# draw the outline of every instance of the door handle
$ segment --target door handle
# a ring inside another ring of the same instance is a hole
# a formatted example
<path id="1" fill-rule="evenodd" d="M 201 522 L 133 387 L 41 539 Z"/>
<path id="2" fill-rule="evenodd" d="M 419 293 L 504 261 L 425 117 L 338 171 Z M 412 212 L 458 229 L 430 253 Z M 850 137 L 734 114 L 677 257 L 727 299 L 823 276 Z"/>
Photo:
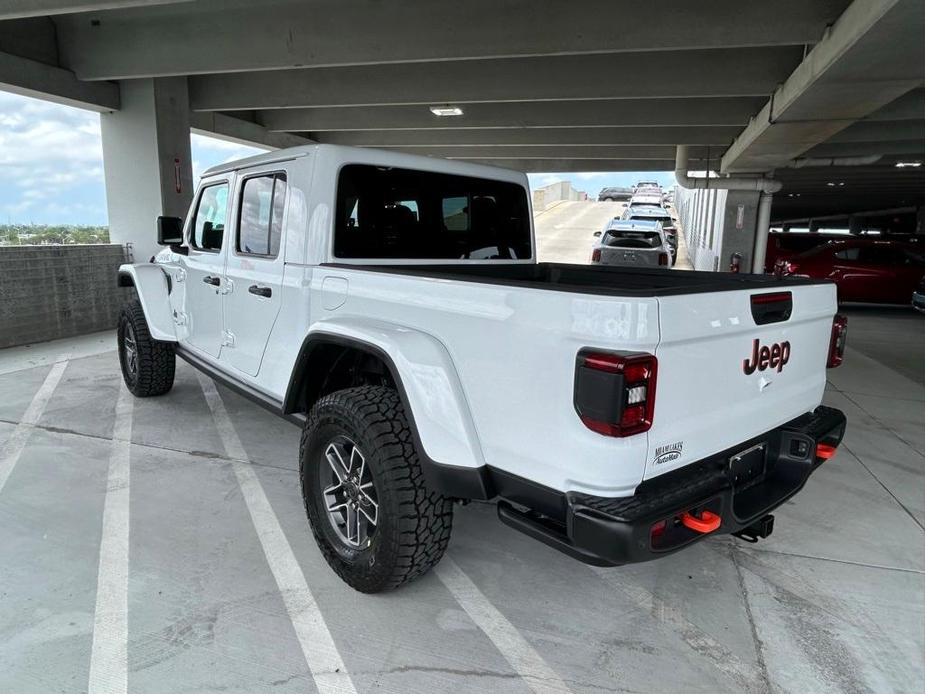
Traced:
<path id="1" fill-rule="evenodd" d="M 207 284 L 215 286 L 219 286 L 221 281 L 220 277 L 206 276 L 203 278 L 203 282 Z"/>
<path id="2" fill-rule="evenodd" d="M 272 297 L 272 289 L 268 287 L 263 287 L 256 285 L 251 285 L 248 290 L 250 293 L 267 298 Z"/>

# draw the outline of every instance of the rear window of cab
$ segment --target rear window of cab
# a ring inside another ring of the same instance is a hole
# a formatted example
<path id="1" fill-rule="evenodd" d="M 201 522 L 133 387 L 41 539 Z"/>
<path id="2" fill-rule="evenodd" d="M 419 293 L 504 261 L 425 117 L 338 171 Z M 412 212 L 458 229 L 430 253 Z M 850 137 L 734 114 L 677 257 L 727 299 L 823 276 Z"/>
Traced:
<path id="1" fill-rule="evenodd" d="M 532 258 L 531 227 L 526 192 L 522 186 L 509 182 L 398 168 L 353 164 L 342 167 L 338 178 L 334 240 L 334 256 L 340 258 L 388 259 L 479 260 L 523 260 Z"/>

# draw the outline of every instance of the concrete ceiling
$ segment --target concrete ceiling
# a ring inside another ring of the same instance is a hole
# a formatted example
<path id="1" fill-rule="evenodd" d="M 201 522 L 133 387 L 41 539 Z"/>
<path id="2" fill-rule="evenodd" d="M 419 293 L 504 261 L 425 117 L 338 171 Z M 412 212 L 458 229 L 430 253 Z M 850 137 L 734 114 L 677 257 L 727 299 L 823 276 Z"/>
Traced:
<path id="1" fill-rule="evenodd" d="M 589 0 L 573 3 L 538 3 L 534 0 L 407 0 L 399 4 L 371 0 L 173 0 L 0 0 L 0 86 L 102 110 L 118 108 L 117 80 L 166 75 L 188 75 L 193 126 L 234 139 L 252 139 L 279 146 L 310 140 L 387 148 L 490 163 L 530 171 L 671 170 L 675 144 L 691 144 L 691 166 L 735 172 L 776 172 L 786 185 L 780 209 L 803 197 L 834 171 L 785 168 L 796 158 L 884 155 L 880 163 L 843 172 L 843 178 L 858 179 L 858 191 L 826 190 L 810 195 L 831 206 L 872 204 L 891 194 L 921 201 L 925 189 L 915 191 L 915 172 L 893 168 L 896 157 L 925 158 L 925 3 L 920 0 L 737 0 L 639 2 L 635 0 Z M 429 106 L 460 105 L 462 117 L 437 118 Z"/>

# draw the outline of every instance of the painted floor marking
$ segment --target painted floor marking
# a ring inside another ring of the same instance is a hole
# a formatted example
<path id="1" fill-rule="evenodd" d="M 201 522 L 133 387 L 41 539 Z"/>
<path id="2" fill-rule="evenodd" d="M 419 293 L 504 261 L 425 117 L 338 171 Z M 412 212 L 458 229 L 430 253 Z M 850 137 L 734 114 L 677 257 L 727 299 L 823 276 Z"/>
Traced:
<path id="1" fill-rule="evenodd" d="M 475 584 L 449 556 L 445 556 L 434 570 L 439 578 L 473 621 L 489 638 L 514 669 L 536 694 L 561 694 L 570 692 L 569 688 L 515 627 L 488 599 Z"/>
<path id="2" fill-rule="evenodd" d="M 0 491 L 1 493 L 9 477 L 16 465 L 35 427 L 38 423 L 62 376 L 68 364 L 67 358 L 63 358 L 54 364 L 30 403 L 21 420 L 17 425 L 6 444 L 0 450 Z"/>
<path id="3" fill-rule="evenodd" d="M 356 690 L 287 539 L 248 458 L 222 400 L 212 381 L 203 375 L 197 373 L 202 389 L 227 455 L 230 459 L 243 496 L 270 568 L 274 576 L 293 625 L 304 656 L 320 694 L 356 694 Z"/>
<path id="4" fill-rule="evenodd" d="M 96 601 L 88 694 L 125 694 L 127 690 L 128 590 L 130 513 L 130 453 L 134 397 L 121 380 L 116 409 L 103 514 Z"/>

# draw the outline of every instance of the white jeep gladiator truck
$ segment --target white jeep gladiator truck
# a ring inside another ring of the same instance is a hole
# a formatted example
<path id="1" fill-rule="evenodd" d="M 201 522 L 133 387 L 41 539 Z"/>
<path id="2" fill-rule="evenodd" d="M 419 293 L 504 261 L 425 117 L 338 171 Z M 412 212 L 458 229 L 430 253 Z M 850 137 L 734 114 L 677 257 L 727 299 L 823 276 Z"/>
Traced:
<path id="1" fill-rule="evenodd" d="M 186 220 L 160 217 L 157 241 L 166 248 L 148 261 L 120 267 L 119 283 L 136 289 L 137 300 L 127 305 L 118 325 L 119 356 L 126 385 L 138 397 L 166 394 L 173 383 L 176 355 L 231 389 L 301 426 L 300 487 L 313 533 L 330 566 L 351 586 L 367 593 L 393 588 L 426 572 L 439 561 L 449 541 L 454 501 L 495 499 L 502 522 L 586 563 L 616 565 L 658 558 L 711 535 L 732 532 L 754 540 L 770 533 L 773 510 L 799 490 L 816 467 L 834 453 L 846 427 L 843 413 L 820 405 L 828 367 L 840 362 L 846 327 L 836 312 L 835 286 L 829 282 L 768 276 L 537 263 L 527 177 L 507 170 L 375 150 L 313 145 L 251 157 L 205 171 Z"/>

